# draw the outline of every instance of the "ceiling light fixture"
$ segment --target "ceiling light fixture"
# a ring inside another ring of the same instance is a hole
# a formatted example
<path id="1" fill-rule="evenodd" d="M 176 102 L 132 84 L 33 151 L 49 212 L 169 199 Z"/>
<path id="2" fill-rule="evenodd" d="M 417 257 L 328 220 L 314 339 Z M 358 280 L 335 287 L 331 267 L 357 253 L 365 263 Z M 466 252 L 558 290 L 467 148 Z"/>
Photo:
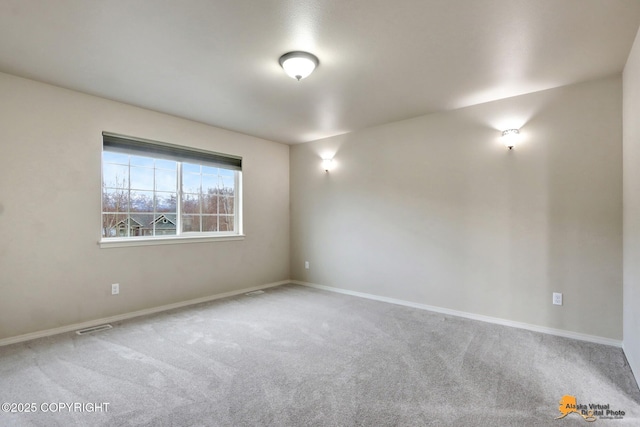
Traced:
<path id="1" fill-rule="evenodd" d="M 517 129 L 507 129 L 502 132 L 502 136 L 505 146 L 509 148 L 511 151 L 516 144 L 519 139 L 519 130 Z"/>
<path id="2" fill-rule="evenodd" d="M 319 61 L 317 57 L 311 53 L 299 51 L 294 51 L 284 54 L 279 58 L 279 62 L 283 69 L 289 76 L 298 80 L 298 81 L 310 75 L 318 65 Z"/>

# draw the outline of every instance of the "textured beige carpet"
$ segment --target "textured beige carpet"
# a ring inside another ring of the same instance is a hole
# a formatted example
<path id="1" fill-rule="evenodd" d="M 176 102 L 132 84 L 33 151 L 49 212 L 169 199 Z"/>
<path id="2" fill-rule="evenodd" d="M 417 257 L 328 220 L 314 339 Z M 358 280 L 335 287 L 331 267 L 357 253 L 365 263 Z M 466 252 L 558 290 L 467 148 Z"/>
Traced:
<path id="1" fill-rule="evenodd" d="M 84 337 L 72 333 L 0 348 L 0 402 L 23 404 L 21 412 L 0 412 L 0 426 L 259 426 L 415 426 L 517 426 L 640 425 L 640 394 L 621 349 L 458 318 L 294 285 L 268 289 L 264 294 L 232 298 L 114 324 L 114 329 Z M 626 412 L 623 419 L 597 419 L 592 425 L 575 412 L 560 420 L 558 402 L 565 395 L 574 396 L 578 405 L 598 404 L 609 405 L 609 410 Z"/>

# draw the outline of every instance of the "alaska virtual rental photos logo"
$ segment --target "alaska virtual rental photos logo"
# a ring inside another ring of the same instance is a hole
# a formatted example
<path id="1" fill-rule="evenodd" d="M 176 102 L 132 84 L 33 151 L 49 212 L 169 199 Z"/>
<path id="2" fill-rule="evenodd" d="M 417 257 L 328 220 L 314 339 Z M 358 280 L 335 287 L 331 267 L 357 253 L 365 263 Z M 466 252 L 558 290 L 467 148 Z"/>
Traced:
<path id="1" fill-rule="evenodd" d="M 554 419 L 562 419 L 570 414 L 574 413 L 582 417 L 585 421 L 592 422 L 597 420 L 598 418 L 603 419 L 624 419 L 625 412 L 621 410 L 611 410 L 610 404 L 599 404 L 589 403 L 588 405 L 578 404 L 575 396 L 565 395 L 560 399 L 558 408 L 560 412 L 562 414 Z"/>

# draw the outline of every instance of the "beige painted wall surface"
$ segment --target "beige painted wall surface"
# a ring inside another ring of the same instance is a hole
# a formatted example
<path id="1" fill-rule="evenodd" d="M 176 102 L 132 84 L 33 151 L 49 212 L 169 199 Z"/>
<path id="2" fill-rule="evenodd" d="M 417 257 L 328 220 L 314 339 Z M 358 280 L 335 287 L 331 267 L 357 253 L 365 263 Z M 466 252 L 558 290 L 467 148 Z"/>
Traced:
<path id="1" fill-rule="evenodd" d="M 0 289 L 0 339 L 52 328 L 288 279 L 289 271 L 289 147 L 166 115 L 0 73 Z M 247 239 L 240 241 L 100 249 L 101 162 L 102 130 L 242 156 L 244 160 L 244 228 Z M 120 283 L 120 296 L 110 296 L 110 283 Z"/>
<path id="2" fill-rule="evenodd" d="M 559 88 L 439 114 L 434 114 L 291 147 L 292 279 L 521 322 L 614 339 L 622 339 L 622 119 L 621 78 L 617 76 L 587 83 Z M 511 152 L 500 143 L 500 130 L 520 126 L 524 143 Z M 320 167 L 320 158 L 335 153 L 336 168 L 327 175 Z M 552 291 L 564 293 L 564 306 L 552 306 Z M 304 260 L 310 261 L 310 270 L 304 270 Z"/>
<path id="3" fill-rule="evenodd" d="M 639 383 L 640 383 L 640 31 L 639 31 L 623 73 L 623 142 L 624 164 L 624 274 L 624 338 L 623 343 L 626 356 Z"/>

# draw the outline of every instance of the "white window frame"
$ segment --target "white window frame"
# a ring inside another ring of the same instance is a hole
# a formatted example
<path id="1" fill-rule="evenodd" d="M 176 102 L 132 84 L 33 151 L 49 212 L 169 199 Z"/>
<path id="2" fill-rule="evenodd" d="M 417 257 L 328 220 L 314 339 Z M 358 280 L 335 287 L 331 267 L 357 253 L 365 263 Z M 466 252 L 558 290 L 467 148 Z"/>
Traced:
<path id="1" fill-rule="evenodd" d="M 173 244 L 244 240 L 242 214 L 242 168 L 235 169 L 234 178 L 234 232 L 182 232 L 182 200 L 183 196 L 182 185 L 182 163 L 186 160 L 180 159 L 171 159 L 177 161 L 176 216 L 176 235 L 143 236 L 103 237 L 103 217 L 104 213 L 103 198 L 104 185 L 101 185 L 101 207 L 100 211 L 101 223 L 99 246 L 103 248 Z M 178 152 L 192 153 L 216 156 L 222 158 L 238 159 L 241 163 L 240 157 L 194 149 L 186 147 L 111 133 L 103 132 L 103 146 L 101 152 L 101 182 L 104 182 L 104 167 L 103 154 L 105 150 L 104 139 L 109 138 L 115 138 L 132 141 L 142 146 L 166 148 Z M 155 158 L 152 152 L 147 153 L 141 152 L 131 154 Z M 129 208 L 124 214 L 130 215 Z M 225 168 L 224 164 L 219 166 L 221 168 Z M 233 170 L 231 167 L 226 170 Z"/>

